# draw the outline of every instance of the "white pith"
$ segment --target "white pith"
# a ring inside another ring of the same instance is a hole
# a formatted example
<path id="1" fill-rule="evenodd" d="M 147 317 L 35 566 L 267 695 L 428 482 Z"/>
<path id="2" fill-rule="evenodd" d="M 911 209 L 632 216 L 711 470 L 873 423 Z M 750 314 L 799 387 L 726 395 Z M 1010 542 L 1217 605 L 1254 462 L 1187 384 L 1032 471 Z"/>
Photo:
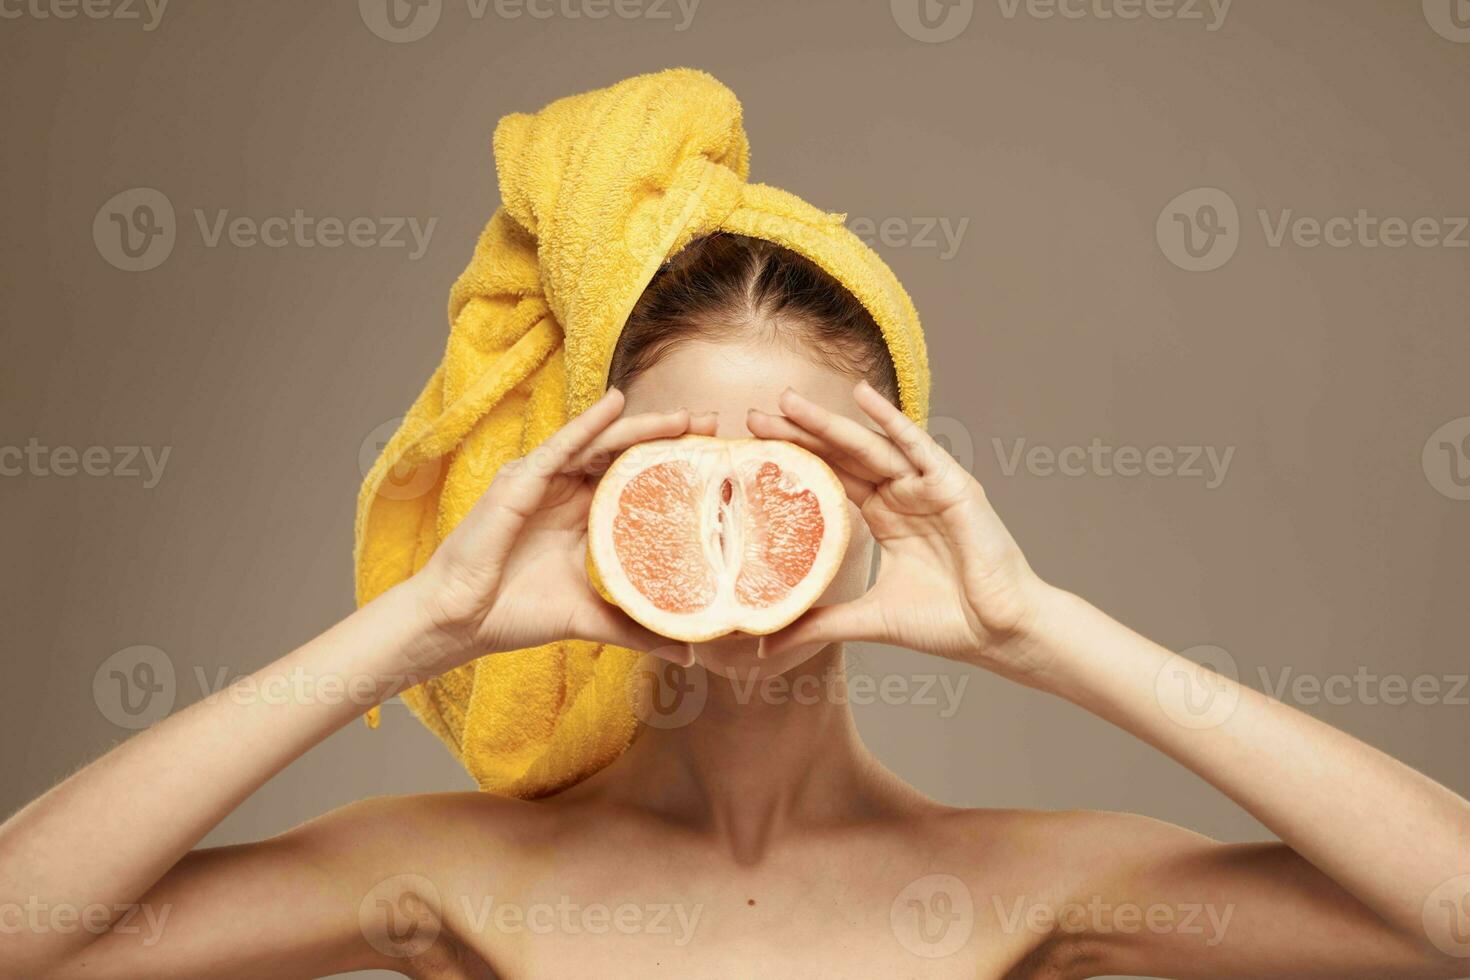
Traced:
<path id="1" fill-rule="evenodd" d="M 821 459 L 796 445 L 773 440 L 722 440 L 698 435 L 638 444 L 620 456 L 599 484 L 589 514 L 589 544 L 592 561 L 608 595 L 635 620 L 661 635 L 684 642 L 699 642 L 737 631 L 753 634 L 768 634 L 790 623 L 820 597 L 840 565 L 850 532 L 847 499 L 841 483 Z M 686 460 L 701 474 L 705 497 L 699 512 L 699 539 L 716 581 L 716 597 L 707 607 L 692 613 L 669 612 L 656 605 L 625 576 L 616 552 L 612 530 L 622 492 L 629 481 L 658 462 L 674 459 Z M 734 593 L 743 553 L 740 468 L 745 462 L 774 461 L 786 475 L 817 496 L 824 523 L 823 535 L 811 570 L 786 596 L 768 607 L 754 608 L 739 604 Z M 732 481 L 732 500 L 728 506 L 720 502 L 724 480 Z"/>

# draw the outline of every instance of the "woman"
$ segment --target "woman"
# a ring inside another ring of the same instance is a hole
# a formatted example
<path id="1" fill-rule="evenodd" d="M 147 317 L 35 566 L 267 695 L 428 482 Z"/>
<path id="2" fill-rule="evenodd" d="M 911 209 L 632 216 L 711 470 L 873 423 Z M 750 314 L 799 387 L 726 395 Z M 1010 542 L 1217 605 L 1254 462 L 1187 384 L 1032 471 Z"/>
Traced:
<path id="1" fill-rule="evenodd" d="M 382 967 L 417 977 L 890 976 L 1452 977 L 1468 971 L 1456 930 L 1470 864 L 1470 805 L 1450 791 L 1335 729 L 1181 659 L 1036 576 L 974 479 L 899 409 L 895 367 L 874 319 L 842 284 L 792 250 L 724 232 L 696 239 L 655 276 L 620 332 L 606 394 L 521 462 L 506 467 L 420 569 L 321 635 L 234 686 L 155 725 L 57 786 L 0 827 L 3 975 L 21 977 L 289 977 Z M 650 651 L 649 667 L 668 684 L 700 686 L 701 708 L 674 724 L 648 724 L 615 763 L 536 803 L 476 792 L 365 800 L 257 844 L 195 850 L 203 835 L 275 773 L 362 712 L 358 697 L 282 702 L 247 695 L 294 676 L 346 684 L 369 678 L 373 704 L 493 651 L 522 650 L 569 636 Z M 844 563 L 819 607 L 764 641 L 741 634 L 690 647 L 669 644 L 599 598 L 584 568 L 587 509 L 599 470 L 632 443 L 687 433 L 790 440 L 823 456 L 841 476 L 857 519 Z M 880 765 L 859 741 L 843 690 L 844 642 L 886 642 L 991 671 L 1077 704 L 1150 743 L 1219 788 L 1278 835 L 1282 843 L 1228 845 L 1137 815 L 954 809 L 927 798 Z M 820 697 L 751 695 L 773 676 Z"/>

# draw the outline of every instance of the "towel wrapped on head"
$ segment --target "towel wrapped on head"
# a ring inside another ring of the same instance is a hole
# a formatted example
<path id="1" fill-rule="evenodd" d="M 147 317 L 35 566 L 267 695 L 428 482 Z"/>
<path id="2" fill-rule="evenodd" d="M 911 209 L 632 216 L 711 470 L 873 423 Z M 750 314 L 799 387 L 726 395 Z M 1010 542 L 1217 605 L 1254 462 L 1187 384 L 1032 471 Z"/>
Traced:
<path id="1" fill-rule="evenodd" d="M 364 480 L 357 503 L 355 558 L 357 602 L 361 605 L 415 573 L 484 492 L 500 465 L 527 452 L 602 395 L 621 327 L 660 265 L 694 239 L 720 231 L 771 241 L 812 260 L 863 303 L 882 331 L 896 369 L 902 410 L 923 425 L 928 410 L 929 378 L 924 342 L 912 301 L 883 261 L 843 225 L 844 215 L 826 213 L 779 189 L 747 182 L 749 149 L 736 96 L 710 74 L 675 68 L 559 100 L 534 114 L 509 114 L 497 125 L 493 144 L 502 202 L 481 235 L 472 259 L 451 290 L 446 355 Z M 544 797 L 574 784 L 614 761 L 630 744 L 639 725 L 627 692 L 639 653 L 596 643 L 568 641 L 483 657 L 405 691 L 403 697 L 418 718 L 440 737 L 485 791 L 524 798 Z"/>

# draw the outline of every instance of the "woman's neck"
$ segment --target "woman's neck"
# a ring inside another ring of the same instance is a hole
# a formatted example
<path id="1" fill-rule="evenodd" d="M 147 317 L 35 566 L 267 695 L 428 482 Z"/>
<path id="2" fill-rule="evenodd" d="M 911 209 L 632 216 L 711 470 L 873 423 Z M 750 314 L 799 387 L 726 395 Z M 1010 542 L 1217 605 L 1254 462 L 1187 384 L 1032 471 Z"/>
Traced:
<path id="1" fill-rule="evenodd" d="M 642 713 L 646 721 L 632 747 L 618 762 L 564 796 L 570 799 L 592 798 L 644 808 L 697 831 L 720 837 L 738 861 L 757 862 L 777 838 L 799 827 L 846 822 L 869 816 L 891 804 L 892 780 L 860 741 L 848 701 L 842 647 L 835 643 L 785 674 L 752 680 L 743 670 L 738 678 L 726 678 L 697 667 L 687 669 L 644 665 L 664 678 L 660 690 L 645 689 Z"/>

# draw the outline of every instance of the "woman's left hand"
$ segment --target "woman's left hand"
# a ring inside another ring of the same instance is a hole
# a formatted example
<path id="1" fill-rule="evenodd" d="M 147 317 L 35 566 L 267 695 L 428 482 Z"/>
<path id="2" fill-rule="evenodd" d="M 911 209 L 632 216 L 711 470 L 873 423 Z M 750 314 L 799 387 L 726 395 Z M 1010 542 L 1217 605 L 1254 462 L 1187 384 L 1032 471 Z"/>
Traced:
<path id="1" fill-rule="evenodd" d="M 801 645 L 851 640 L 888 643 L 986 667 L 1025 683 L 1040 669 L 1026 641 L 1035 624 L 1046 589 L 991 506 L 981 485 L 921 428 L 864 381 L 853 391 L 856 404 L 882 431 L 826 409 L 788 389 L 780 398 L 781 416 L 752 409 L 747 426 L 757 437 L 785 439 L 818 454 L 834 468 L 881 549 L 880 571 L 873 587 L 857 600 L 814 608 L 764 643 L 767 657 Z"/>
<path id="2" fill-rule="evenodd" d="M 1455 916 L 1470 905 L 1470 806 L 1449 789 L 1325 723 L 1151 642 L 1084 601 L 1046 585 L 1031 570 L 975 480 L 915 424 L 868 385 L 858 386 L 856 403 L 883 431 L 829 411 L 788 391 L 780 399 L 781 416 L 752 412 L 747 425 L 756 436 L 793 441 L 823 456 L 839 474 L 881 548 L 882 566 L 873 589 L 853 601 L 813 609 L 767 641 L 773 653 L 804 644 L 852 639 L 892 643 L 971 663 L 1067 699 L 1169 755 L 1237 802 L 1278 837 L 1281 844 L 1225 845 L 1142 818 L 1103 814 L 1073 815 L 1087 831 L 1060 833 L 1089 857 L 1074 900 L 1180 909 L 1206 892 L 1240 914 L 1210 943 L 1144 930 L 1120 939 L 1119 930 L 1102 928 L 1098 974 L 1252 976 L 1266 975 L 1461 976 L 1465 962 Z M 1309 951 L 1279 927 L 1289 918 L 1328 938 Z"/>

